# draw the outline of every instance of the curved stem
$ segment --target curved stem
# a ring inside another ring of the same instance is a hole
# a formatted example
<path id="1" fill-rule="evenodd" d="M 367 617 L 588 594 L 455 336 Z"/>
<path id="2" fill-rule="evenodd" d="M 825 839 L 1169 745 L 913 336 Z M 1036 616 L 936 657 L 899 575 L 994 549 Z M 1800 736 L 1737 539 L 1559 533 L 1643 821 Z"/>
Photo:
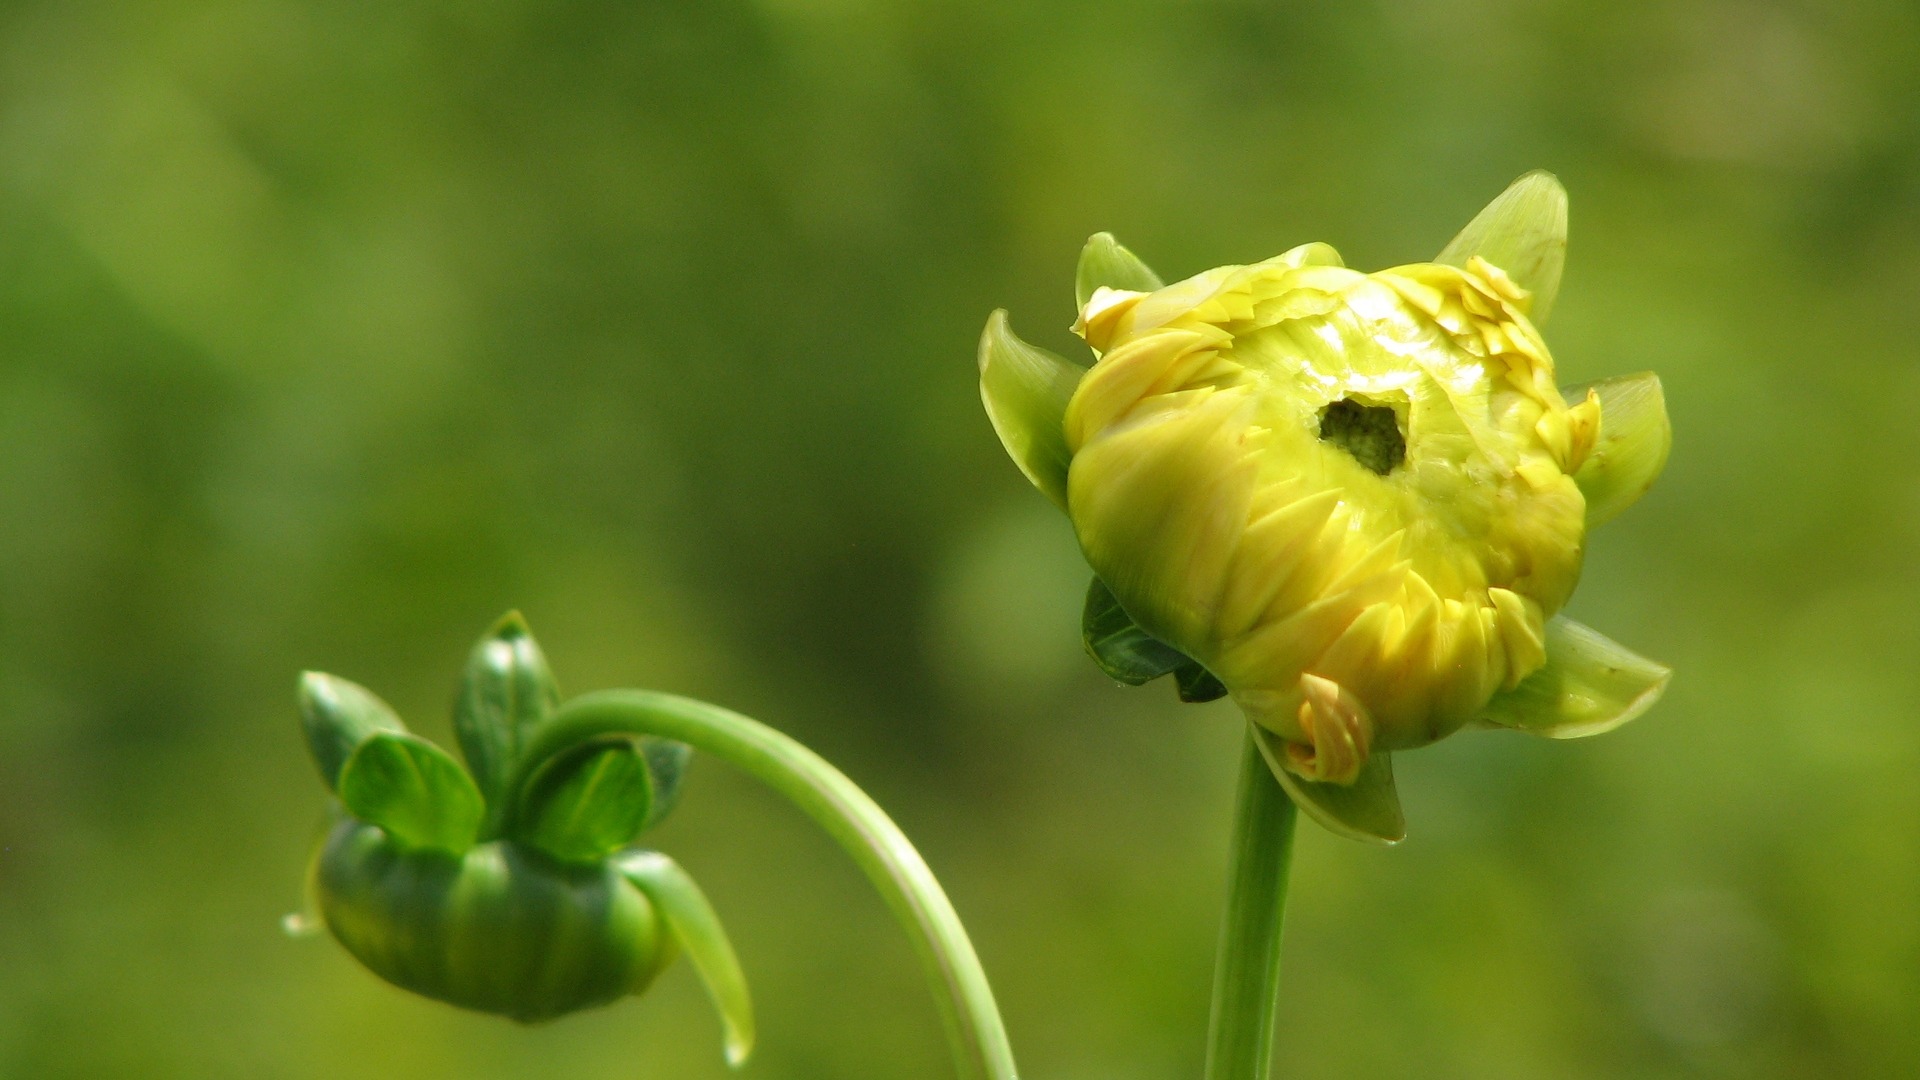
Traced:
<path id="1" fill-rule="evenodd" d="M 1295 806 L 1275 779 L 1249 732 L 1240 775 L 1228 900 L 1217 956 L 1205 1080 L 1265 1080 L 1269 1075 L 1279 979 L 1279 950 L 1296 815 Z"/>
<path id="2" fill-rule="evenodd" d="M 751 718 L 699 701 L 666 694 L 637 691 L 605 691 L 568 701 L 541 726 L 523 751 L 506 791 L 515 792 L 543 759 L 583 739 L 612 734 L 655 736 L 681 742 L 727 761 L 753 775 L 800 807 L 842 846 L 866 874 L 910 936 L 928 968 L 963 1080 L 1017 1080 L 1009 1042 L 984 972 L 957 915 L 933 874 L 902 832 L 871 798 L 829 763 L 793 739 Z"/>

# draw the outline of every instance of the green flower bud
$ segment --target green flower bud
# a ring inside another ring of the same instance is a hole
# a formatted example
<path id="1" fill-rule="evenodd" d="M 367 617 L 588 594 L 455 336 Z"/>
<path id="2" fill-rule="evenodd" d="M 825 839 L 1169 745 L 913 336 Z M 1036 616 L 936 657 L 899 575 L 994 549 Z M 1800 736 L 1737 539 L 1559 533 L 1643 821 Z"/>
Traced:
<path id="1" fill-rule="evenodd" d="M 1554 299 L 1565 254 L 1566 202 L 1557 180 L 1537 172 L 1517 181 L 1431 262 L 1366 274 L 1345 268 L 1332 247 L 1311 243 L 1255 265 L 1221 267 L 1166 287 L 1110 236 L 1090 241 L 1076 284 L 1084 300 L 1076 327 L 1098 358 L 1086 371 L 1018 340 L 997 313 L 981 342 L 982 392 L 1003 442 L 1034 483 L 1065 508 L 1098 579 L 1087 610 L 1088 647 L 1111 675 L 1132 682 L 1174 671 L 1185 691 L 1203 676 L 1229 693 L 1253 723 L 1279 779 L 1310 812 L 1339 831 L 1392 841 L 1403 832 L 1388 756 L 1479 722 L 1555 734 L 1589 733 L 1631 718 L 1658 696 L 1668 672 L 1557 616 L 1578 581 L 1588 526 L 1625 508 L 1659 474 L 1670 438 L 1657 378 L 1637 375 L 1562 393 L 1537 322 Z"/>
<path id="2" fill-rule="evenodd" d="M 397 986 L 459 1006 L 528 1022 L 544 1021 L 643 991 L 672 959 L 675 943 L 649 898 L 607 862 L 571 866 L 545 856 L 539 849 L 506 840 L 479 844 L 458 855 L 405 845 L 378 827 L 350 818 L 336 825 L 313 864 L 313 889 L 322 921 L 340 943 L 372 971 Z"/>
<path id="3" fill-rule="evenodd" d="M 317 766 L 339 799 L 341 814 L 313 859 L 308 881 L 312 916 L 371 971 L 397 986 L 452 1004 L 532 1023 L 642 992 L 682 950 L 690 956 L 723 1014 L 729 1061 L 740 1063 L 751 1049 L 753 1022 L 743 977 L 724 931 L 699 887 L 666 856 L 629 846 L 670 807 L 688 760 L 686 746 L 651 738 L 554 736 L 561 745 L 526 756 L 559 702 L 546 661 L 516 613 L 505 618 L 474 648 L 456 708 L 455 726 L 473 774 L 432 743 L 408 733 L 390 708 L 363 687 L 313 672 L 301 679 L 302 722 Z"/>

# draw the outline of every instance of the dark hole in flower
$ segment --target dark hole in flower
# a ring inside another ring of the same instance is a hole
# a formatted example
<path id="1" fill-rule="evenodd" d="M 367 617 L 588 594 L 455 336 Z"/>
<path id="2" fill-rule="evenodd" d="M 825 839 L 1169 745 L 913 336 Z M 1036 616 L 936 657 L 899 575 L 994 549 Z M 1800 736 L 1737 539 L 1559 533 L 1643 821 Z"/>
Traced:
<path id="1" fill-rule="evenodd" d="M 1365 405 L 1348 397 L 1328 405 L 1321 413 L 1319 437 L 1338 446 L 1376 474 L 1385 475 L 1405 460 L 1405 443 L 1396 414 L 1391 407 Z"/>

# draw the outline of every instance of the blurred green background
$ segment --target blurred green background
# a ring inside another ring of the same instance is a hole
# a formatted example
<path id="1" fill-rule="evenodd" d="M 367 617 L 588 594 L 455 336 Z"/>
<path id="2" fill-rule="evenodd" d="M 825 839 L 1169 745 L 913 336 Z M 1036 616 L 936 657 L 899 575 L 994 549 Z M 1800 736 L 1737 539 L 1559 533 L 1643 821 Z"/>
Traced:
<path id="1" fill-rule="evenodd" d="M 284 0 L 16 1 L 0 9 L 0 1076 L 11 1078 L 720 1078 L 719 1028 L 684 964 L 644 998 L 533 1030 L 411 998 L 363 973 L 333 944 L 282 937 L 325 799 L 295 731 L 294 674 L 312 666 L 367 683 L 440 738 L 464 650 L 501 610 L 524 608 L 570 691 L 631 684 L 697 694 L 757 715 L 819 748 L 893 811 L 946 882 L 996 982 L 1026 1074 L 1040 1080 L 1197 1077 L 1240 727 L 1232 706 L 1177 707 L 1170 687 L 1115 688 L 1080 655 L 1076 619 L 1086 576 L 1068 530 L 1004 457 L 978 405 L 972 348 L 988 310 L 1007 305 L 1027 337 L 1068 352 L 1073 260 L 1087 233 L 1111 228 L 1170 278 L 1324 239 L 1362 268 L 1426 258 L 1516 174 L 1549 167 L 1573 192 L 1572 258 L 1550 335 L 1566 382 L 1652 367 L 1665 376 L 1677 440 L 1664 482 L 1595 540 L 1574 615 L 1679 670 L 1665 703 L 1619 734 L 1578 744 L 1474 733 L 1400 760 L 1412 838 L 1379 851 L 1302 828 L 1279 1049 L 1286 1078 L 1903 1077 L 1920 1071 L 1920 233 L 1920 15 L 1911 4 L 1448 0 L 1304 6 L 1209 0 L 316 3 Z M 854 869 L 794 811 L 711 760 L 657 843 L 696 873 L 733 929 L 763 1014 L 752 1078 L 938 1078 L 950 1069 L 916 961 Z"/>

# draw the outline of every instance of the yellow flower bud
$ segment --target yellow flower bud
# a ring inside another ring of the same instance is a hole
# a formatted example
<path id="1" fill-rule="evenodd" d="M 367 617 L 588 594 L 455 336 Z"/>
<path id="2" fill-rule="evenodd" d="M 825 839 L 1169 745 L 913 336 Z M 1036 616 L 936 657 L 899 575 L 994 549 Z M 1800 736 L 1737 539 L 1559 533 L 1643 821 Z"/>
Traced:
<path id="1" fill-rule="evenodd" d="M 982 346 L 983 391 L 1002 437 L 1032 479 L 1065 505 L 1090 566 L 1136 626 L 1214 675 L 1255 725 L 1283 783 L 1312 812 L 1340 830 L 1397 840 L 1399 815 L 1386 754 L 1430 743 L 1476 720 L 1561 734 L 1610 726 L 1645 708 L 1665 684 L 1666 671 L 1581 628 L 1563 632 L 1556 617 L 1580 577 L 1591 489 L 1611 515 L 1646 489 L 1664 462 L 1668 435 L 1657 379 L 1638 376 L 1564 395 L 1532 313 L 1551 303 L 1564 252 L 1565 200 L 1557 181 L 1540 172 L 1521 179 L 1434 261 L 1366 274 L 1345 268 L 1332 247 L 1311 243 L 1255 265 L 1222 267 L 1152 291 L 1089 285 L 1084 259 L 1077 330 L 1099 358 L 1085 373 L 1016 340 L 998 316 Z M 1133 257 L 1105 236 L 1088 247 L 1106 265 Z M 1143 266 L 1109 275 L 1117 280 L 1158 282 Z M 1624 402 L 1620 431 L 1610 429 L 1609 399 Z"/>

